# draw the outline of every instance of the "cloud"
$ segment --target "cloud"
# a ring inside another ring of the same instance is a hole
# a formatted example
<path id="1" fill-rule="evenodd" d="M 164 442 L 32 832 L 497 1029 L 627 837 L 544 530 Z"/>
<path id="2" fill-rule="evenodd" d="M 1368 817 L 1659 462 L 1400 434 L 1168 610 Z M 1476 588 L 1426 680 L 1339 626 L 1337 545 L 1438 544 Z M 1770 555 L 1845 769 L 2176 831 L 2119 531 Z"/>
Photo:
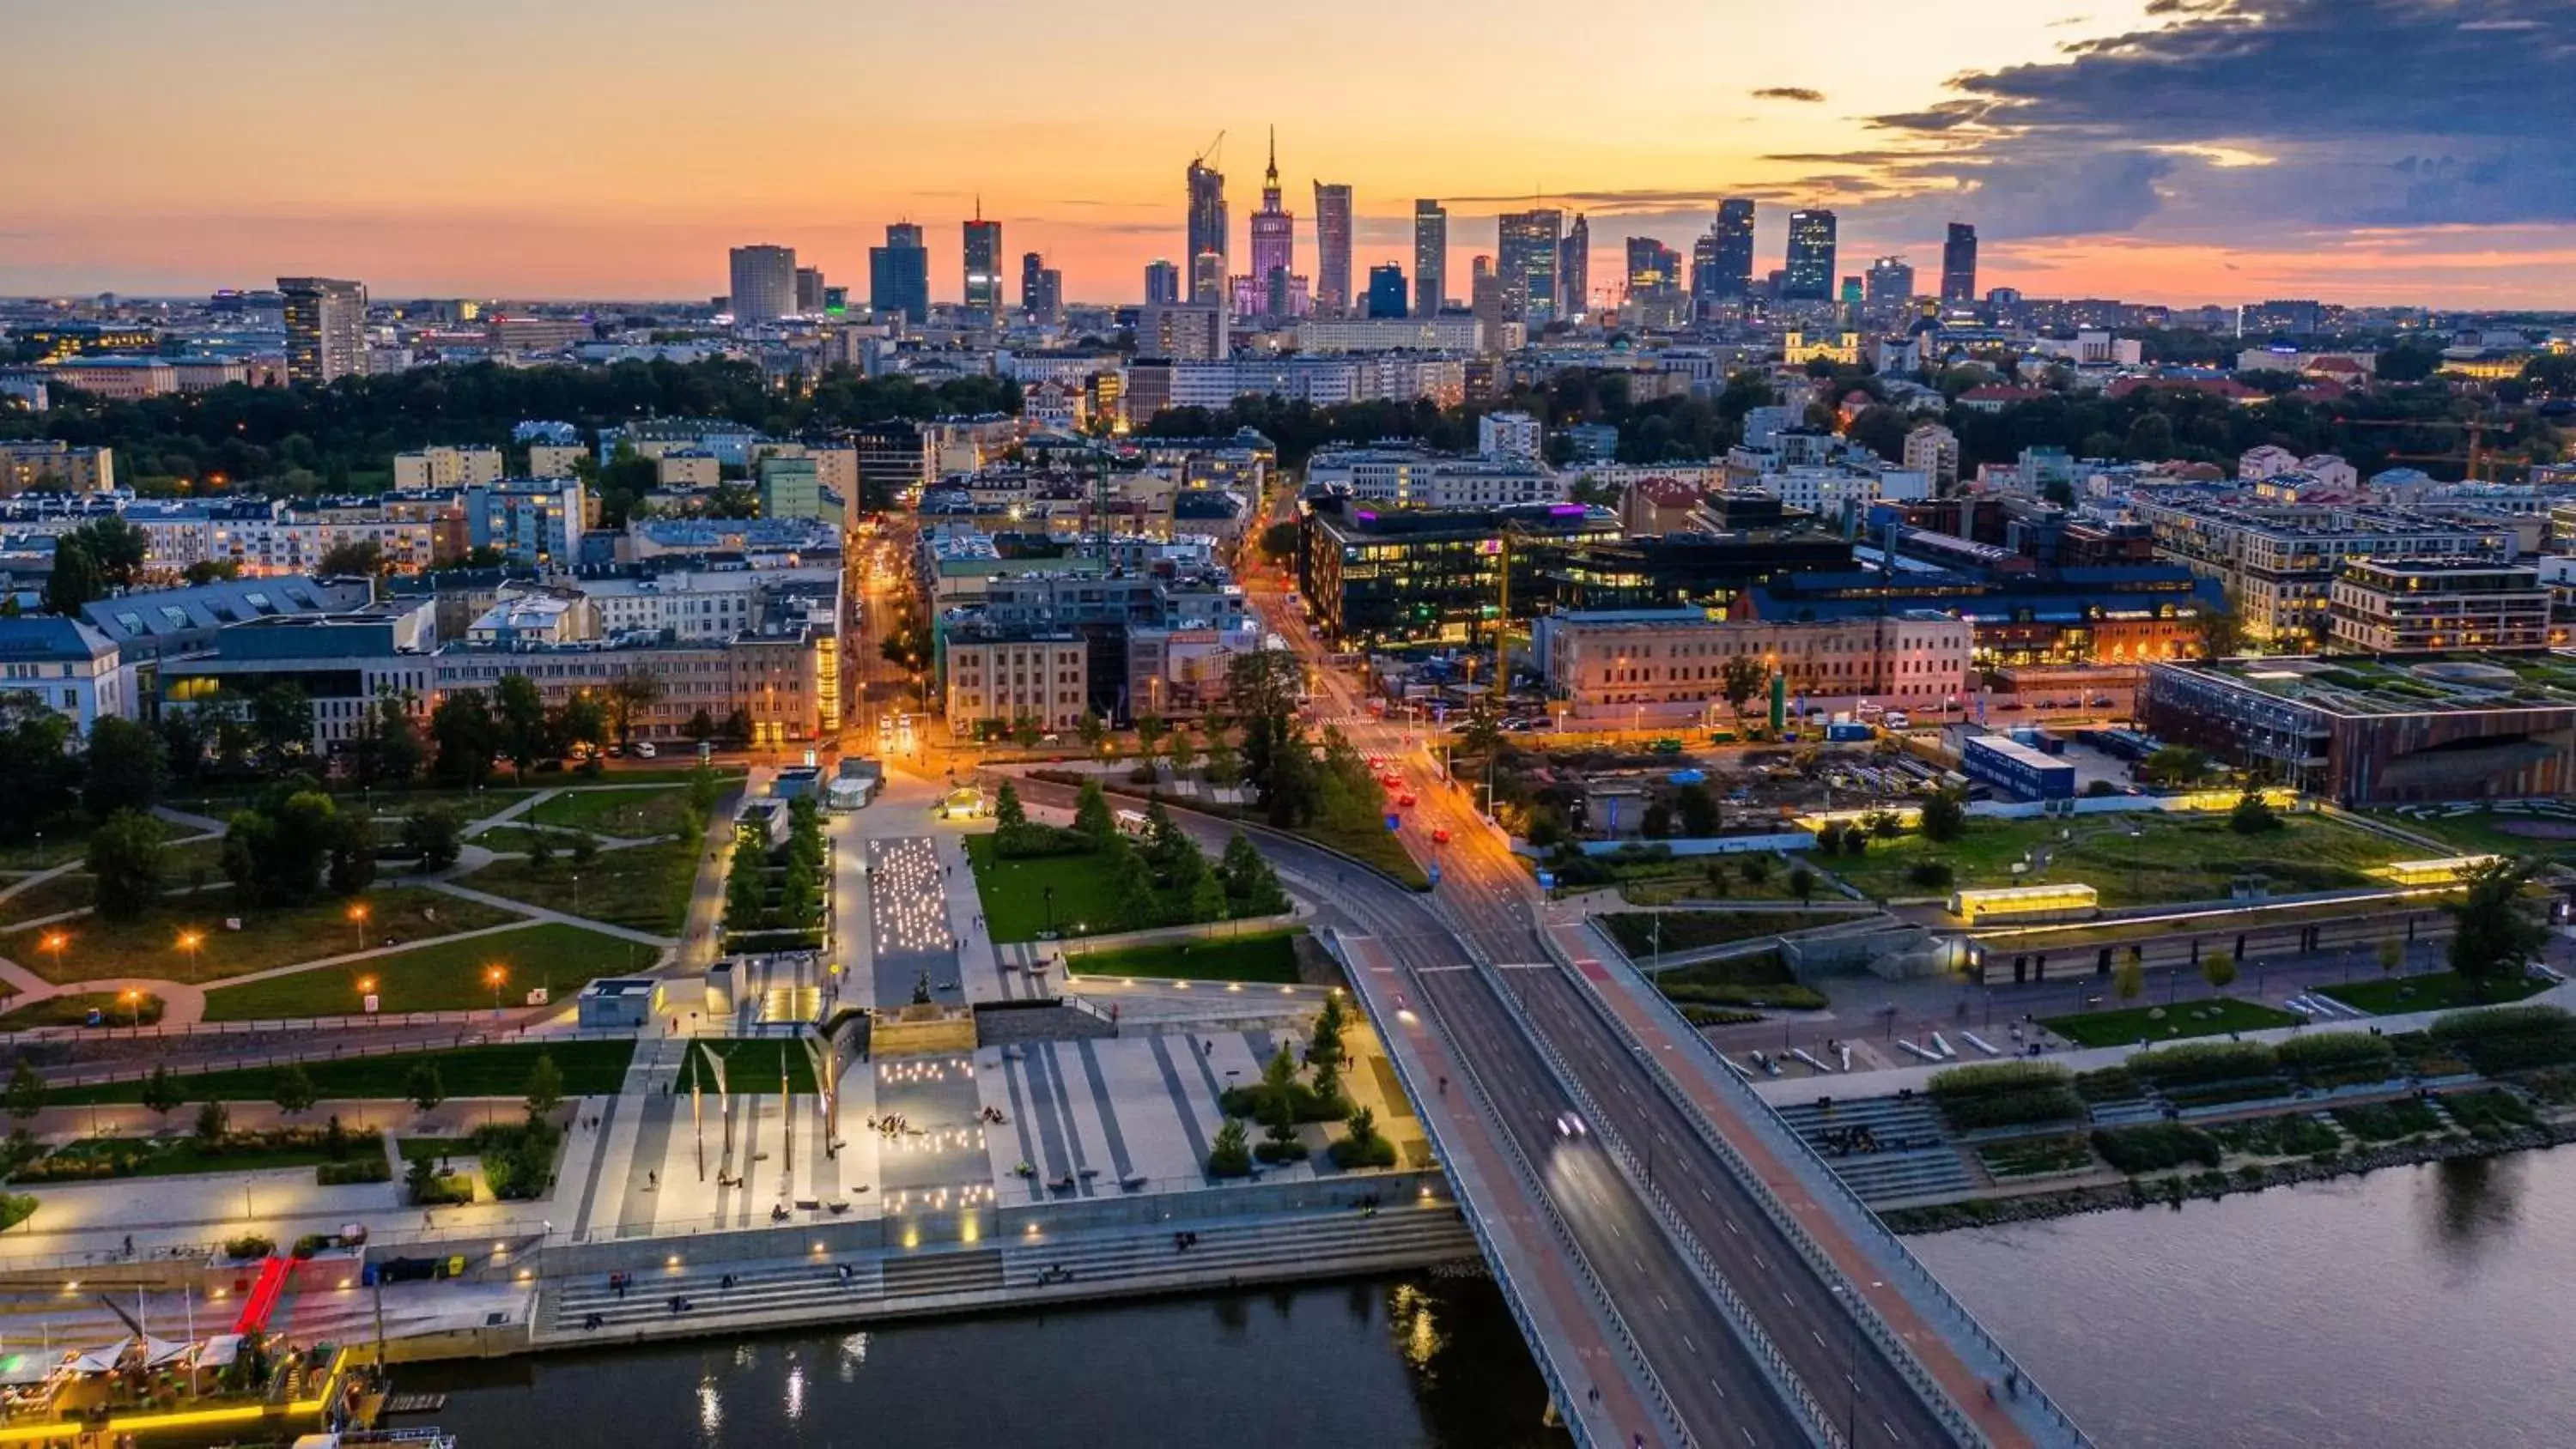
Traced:
<path id="1" fill-rule="evenodd" d="M 2151 0 L 2156 26 L 2069 45 L 2057 59 L 1955 77 L 1950 100 L 1870 120 L 1891 144 L 1818 163 L 1874 165 L 1891 186 L 1909 187 L 2000 237 L 2141 229 L 2163 239 L 2274 238 L 2330 227 L 2576 223 L 2576 152 L 2563 137 L 2576 108 L 2576 27 L 2564 0 Z"/>
<path id="2" fill-rule="evenodd" d="M 1807 103 L 1823 103 L 1827 98 L 1824 92 L 1812 88 L 1783 86 L 1755 89 L 1749 93 L 1756 99 L 1789 101 Z"/>

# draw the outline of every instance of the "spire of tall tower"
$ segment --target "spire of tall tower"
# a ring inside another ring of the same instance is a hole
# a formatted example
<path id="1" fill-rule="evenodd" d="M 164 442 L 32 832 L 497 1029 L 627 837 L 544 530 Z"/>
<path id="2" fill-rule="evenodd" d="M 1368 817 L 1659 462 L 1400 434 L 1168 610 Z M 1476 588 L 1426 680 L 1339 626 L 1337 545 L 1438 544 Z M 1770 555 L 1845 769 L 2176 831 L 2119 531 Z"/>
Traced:
<path id="1" fill-rule="evenodd" d="M 1269 127 L 1268 162 L 1266 174 L 1268 182 L 1275 187 L 1277 182 L 1275 123 Z"/>

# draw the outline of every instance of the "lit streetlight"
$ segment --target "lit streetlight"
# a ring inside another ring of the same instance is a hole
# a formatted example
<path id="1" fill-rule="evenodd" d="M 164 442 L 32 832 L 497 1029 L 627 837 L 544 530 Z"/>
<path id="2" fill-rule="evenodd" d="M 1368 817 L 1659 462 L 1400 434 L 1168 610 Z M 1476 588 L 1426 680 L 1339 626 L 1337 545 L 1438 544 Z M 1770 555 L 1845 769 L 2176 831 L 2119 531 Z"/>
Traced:
<path id="1" fill-rule="evenodd" d="M 368 905 L 363 902 L 355 902 L 348 909 L 347 916 L 356 928 L 359 951 L 366 951 L 366 927 L 370 914 Z"/>
<path id="2" fill-rule="evenodd" d="M 177 945 L 189 954 L 190 966 L 190 974 L 192 978 L 197 974 L 198 960 L 198 952 L 203 940 L 203 932 L 198 930 L 184 930 L 178 936 Z"/>
<path id="3" fill-rule="evenodd" d="M 42 947 L 53 954 L 57 977 L 61 975 L 62 970 L 61 953 L 68 940 L 67 934 L 58 930 L 46 932 L 41 941 Z"/>
<path id="4" fill-rule="evenodd" d="M 362 976 L 356 981 L 356 986 L 361 998 L 362 1009 L 367 998 L 375 994 L 377 987 L 377 979 L 371 976 Z"/>
<path id="5" fill-rule="evenodd" d="M 139 991 L 130 989 L 122 993 L 122 1001 L 129 1007 L 131 1027 L 139 1032 L 139 1012 L 141 995 Z"/>
<path id="6" fill-rule="evenodd" d="M 500 993 L 502 984 L 506 978 L 506 971 L 498 964 L 489 967 L 485 973 L 487 982 L 492 988 L 496 1015 L 501 1011 Z"/>

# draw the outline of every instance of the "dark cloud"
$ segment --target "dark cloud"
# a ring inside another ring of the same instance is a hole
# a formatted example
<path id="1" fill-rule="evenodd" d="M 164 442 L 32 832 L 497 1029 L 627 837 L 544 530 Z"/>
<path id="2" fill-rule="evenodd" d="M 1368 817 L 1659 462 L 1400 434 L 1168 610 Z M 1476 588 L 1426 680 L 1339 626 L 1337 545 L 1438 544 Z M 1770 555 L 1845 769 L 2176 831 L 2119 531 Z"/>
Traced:
<path id="1" fill-rule="evenodd" d="M 1807 103 L 1820 103 L 1828 99 L 1823 91 L 1805 87 L 1768 87 L 1753 90 L 1749 93 L 1756 99 L 1789 101 Z"/>
<path id="2" fill-rule="evenodd" d="M 2147 11 L 2164 25 L 2066 45 L 2061 59 L 1953 78 L 1953 98 L 1919 111 L 1878 116 L 1872 122 L 1913 152 L 1879 163 L 1892 179 L 1949 188 L 1939 201 L 2002 236 L 2145 228 L 2161 238 L 2271 235 L 2338 226 L 2576 222 L 2576 151 L 2564 137 L 2576 109 L 2576 12 L 2563 0 L 2153 0 Z M 2080 213 L 2090 205 L 2102 213 L 2089 227 Z"/>

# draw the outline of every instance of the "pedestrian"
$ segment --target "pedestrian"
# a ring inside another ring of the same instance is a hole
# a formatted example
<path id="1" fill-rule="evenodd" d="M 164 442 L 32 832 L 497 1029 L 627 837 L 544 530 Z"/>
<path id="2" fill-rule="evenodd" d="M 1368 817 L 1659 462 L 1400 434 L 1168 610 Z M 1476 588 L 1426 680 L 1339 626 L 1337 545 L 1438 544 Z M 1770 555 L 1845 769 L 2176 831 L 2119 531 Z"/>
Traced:
<path id="1" fill-rule="evenodd" d="M 658 1173 L 654 1171 L 648 1171 L 648 1190 L 658 1190 Z"/>

